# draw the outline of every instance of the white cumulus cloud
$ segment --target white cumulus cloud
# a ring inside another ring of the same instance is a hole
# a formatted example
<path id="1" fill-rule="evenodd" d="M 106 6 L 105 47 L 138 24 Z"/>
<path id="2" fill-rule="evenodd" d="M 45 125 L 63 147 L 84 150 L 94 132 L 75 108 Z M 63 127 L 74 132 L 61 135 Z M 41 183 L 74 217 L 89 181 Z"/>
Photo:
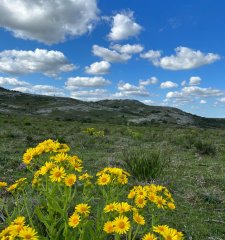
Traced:
<path id="1" fill-rule="evenodd" d="M 192 86 L 199 85 L 201 82 L 201 78 L 198 76 L 192 76 L 191 78 L 190 76 L 189 85 Z"/>
<path id="2" fill-rule="evenodd" d="M 102 47 L 97 45 L 93 45 L 92 51 L 95 56 L 101 57 L 104 61 L 111 62 L 125 62 L 130 59 L 131 59 L 131 55 L 127 54 L 119 53 L 117 51 Z"/>
<path id="3" fill-rule="evenodd" d="M 109 62 L 105 61 L 99 61 L 101 62 L 96 62 L 91 64 L 90 66 L 86 66 L 85 68 L 85 72 L 89 74 L 98 75 L 103 75 L 109 73 L 109 68 L 110 70 L 111 64 Z"/>
<path id="4" fill-rule="evenodd" d="M 202 100 L 201 99 L 200 104 L 206 104 L 208 102 L 206 100 Z"/>
<path id="5" fill-rule="evenodd" d="M 154 101 L 150 99 L 146 99 L 148 100 L 143 100 L 142 102 L 147 105 L 151 105 L 155 104 L 155 101 Z"/>
<path id="6" fill-rule="evenodd" d="M 164 89 L 167 88 L 174 88 L 178 87 L 178 84 L 171 81 L 165 81 L 167 82 L 163 82 L 160 84 L 160 88 Z"/>
<path id="7" fill-rule="evenodd" d="M 28 87 L 23 86 L 19 87 L 16 87 L 10 90 L 12 90 L 17 91 L 25 93 L 36 94 L 52 96 L 65 96 L 65 94 L 63 90 L 59 88 L 53 86 L 47 85 L 31 85 Z"/>
<path id="8" fill-rule="evenodd" d="M 154 50 L 148 50 L 150 51 L 140 54 L 140 56 L 141 58 L 146 59 L 153 62 L 154 65 L 154 63 L 157 64 L 158 62 L 158 60 L 161 56 L 161 51 L 157 50 L 156 51 Z"/>
<path id="9" fill-rule="evenodd" d="M 139 24 L 135 22 L 135 20 L 133 16 L 133 12 L 129 11 L 130 12 L 123 13 L 119 13 L 114 16 L 113 17 L 113 21 L 111 31 L 108 36 L 109 40 L 115 41 L 129 39 L 130 37 L 134 37 L 138 35 L 141 32 L 142 28 Z"/>
<path id="10" fill-rule="evenodd" d="M 203 88 L 196 86 L 187 86 L 189 87 L 185 87 L 180 91 L 168 92 L 166 96 L 167 99 L 174 99 L 178 101 L 192 101 L 194 97 L 195 98 L 198 99 L 204 97 L 219 97 L 225 95 L 225 92 L 222 91 L 218 89 L 210 88 Z"/>
<path id="11" fill-rule="evenodd" d="M 132 44 L 119 45 L 121 44 L 114 44 L 116 45 L 111 45 L 110 48 L 115 50 L 121 53 L 130 54 L 136 54 L 142 52 L 144 48 L 143 46 L 139 44 L 135 44 L 131 45 Z"/>
<path id="12" fill-rule="evenodd" d="M 77 76 L 79 77 L 72 77 L 68 78 L 68 79 L 65 84 L 67 89 L 72 90 L 79 88 L 88 87 L 103 87 L 110 84 L 111 82 L 102 77 L 81 77 Z"/>
<path id="13" fill-rule="evenodd" d="M 150 77 L 149 79 L 145 80 L 139 80 L 140 87 L 141 86 L 146 86 L 153 85 L 158 83 L 158 79 L 155 77 Z"/>
<path id="14" fill-rule="evenodd" d="M 35 73 L 43 73 L 44 75 L 56 77 L 60 72 L 68 72 L 73 70 L 77 68 L 77 67 L 69 62 L 62 52 L 58 51 L 48 51 L 44 49 L 37 49 L 34 51 L 10 50 L 7 50 L 0 52 L 0 72 L 15 75 Z"/>
<path id="15" fill-rule="evenodd" d="M 151 50 L 147 52 L 140 55 L 143 58 L 147 59 L 152 62 L 153 65 L 156 66 L 160 67 L 164 69 L 172 70 L 176 71 L 177 70 L 183 70 L 192 69 L 200 67 L 204 65 L 210 64 L 220 59 L 221 58 L 218 54 L 210 53 L 203 53 L 199 50 L 195 50 L 185 47 L 180 46 L 180 47 L 175 48 L 175 55 L 168 56 L 162 57 L 160 51 L 157 51 Z"/>
<path id="16" fill-rule="evenodd" d="M 7 85 L 12 86 L 23 87 L 31 85 L 27 82 L 18 80 L 19 79 L 14 78 L 0 77 L 0 86 L 7 86 Z"/>
<path id="17" fill-rule="evenodd" d="M 13 33 L 14 36 L 19 38 L 26 39 L 36 40 L 47 44 L 51 44 L 64 41 L 67 36 L 79 36 L 92 30 L 96 21 L 98 20 L 98 14 L 99 12 L 96 0 L 65 0 L 56 0 L 58 1 L 50 0 L 31 0 L 27 1 L 21 0 L 2 0 L 0 10 L 0 27 L 2 27 Z"/>
<path id="18" fill-rule="evenodd" d="M 92 90 L 82 90 L 72 91 L 71 93 L 71 97 L 74 98 L 87 101 L 94 101 L 102 99 L 107 97 L 108 94 L 107 90 L 103 89 L 94 89 Z"/>
<path id="19" fill-rule="evenodd" d="M 115 93 L 114 96 L 116 97 L 120 97 L 137 96 L 148 96 L 150 95 L 146 88 L 145 87 L 140 85 L 138 86 L 133 85 L 129 83 L 126 83 L 122 81 L 121 80 L 118 84 L 118 88 L 119 92 Z"/>
<path id="20" fill-rule="evenodd" d="M 223 103 L 225 103 L 225 97 L 221 98 L 218 100 Z"/>

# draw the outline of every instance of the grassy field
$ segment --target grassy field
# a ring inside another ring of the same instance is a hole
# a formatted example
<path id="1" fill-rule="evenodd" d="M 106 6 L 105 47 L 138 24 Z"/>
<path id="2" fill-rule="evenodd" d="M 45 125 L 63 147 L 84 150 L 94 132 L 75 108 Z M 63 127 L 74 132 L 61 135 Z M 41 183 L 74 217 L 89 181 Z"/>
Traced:
<path id="1" fill-rule="evenodd" d="M 124 167 L 123 156 L 123 151 L 132 151 L 132 149 L 137 148 L 159 151 L 166 160 L 166 165 L 161 175 L 149 180 L 167 186 L 173 194 L 177 205 L 175 212 L 166 212 L 161 221 L 163 223 L 169 223 L 171 227 L 176 228 L 184 233 L 187 239 L 205 240 L 208 239 L 214 240 L 225 239 L 225 130 L 220 129 L 180 128 L 171 125 L 154 125 L 147 127 L 141 127 L 118 125 L 82 123 L 71 121 L 59 121 L 33 117 L 26 117 L 7 115 L 0 115 L 0 181 L 4 181 L 11 182 L 19 177 L 26 176 L 27 173 L 21 161 L 22 155 L 27 148 L 36 146 L 41 141 L 51 138 L 66 143 L 71 146 L 72 152 L 76 154 L 80 157 L 91 172 L 110 165 Z M 98 130 L 104 130 L 106 136 L 102 137 L 98 137 L 87 135 L 82 131 L 89 127 L 93 127 Z M 137 182 L 136 177 L 132 181 Z"/>

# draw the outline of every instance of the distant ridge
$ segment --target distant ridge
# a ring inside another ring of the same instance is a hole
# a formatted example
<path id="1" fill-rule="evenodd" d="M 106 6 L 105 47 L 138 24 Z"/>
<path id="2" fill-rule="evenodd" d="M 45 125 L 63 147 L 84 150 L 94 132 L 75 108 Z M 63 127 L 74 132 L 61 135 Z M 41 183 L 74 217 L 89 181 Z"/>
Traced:
<path id="1" fill-rule="evenodd" d="M 116 124 L 124 124 L 145 125 L 147 126 L 153 124 L 176 124 L 182 126 L 216 127 L 225 128 L 225 119 L 206 118 L 190 114 L 176 108 L 159 106 L 150 106 L 136 100 L 127 99 L 123 100 L 103 100 L 95 102 L 86 102 L 70 98 L 38 95 L 18 92 L 19 91 L 13 91 L 0 87 L 0 114 L 6 114 L 29 115 L 49 118 L 58 120 L 75 121 L 99 123 L 106 122 Z"/>

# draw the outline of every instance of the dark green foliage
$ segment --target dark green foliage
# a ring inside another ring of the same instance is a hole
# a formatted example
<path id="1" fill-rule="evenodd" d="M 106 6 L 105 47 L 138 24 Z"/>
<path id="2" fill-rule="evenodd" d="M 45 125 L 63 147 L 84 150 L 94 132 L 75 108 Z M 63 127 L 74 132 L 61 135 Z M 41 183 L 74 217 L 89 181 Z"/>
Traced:
<path id="1" fill-rule="evenodd" d="M 159 150 L 152 150 L 141 147 L 133 147 L 135 148 L 130 148 L 123 151 L 122 155 L 122 159 L 125 163 L 125 166 L 128 172 L 139 181 L 148 181 L 154 179 L 159 178 L 162 173 L 164 168 L 167 166 L 167 162 Z"/>
<path id="2" fill-rule="evenodd" d="M 210 141 L 198 139 L 195 143 L 194 145 L 196 149 L 199 154 L 208 155 L 215 155 L 216 151 L 216 149 L 213 143 Z"/>

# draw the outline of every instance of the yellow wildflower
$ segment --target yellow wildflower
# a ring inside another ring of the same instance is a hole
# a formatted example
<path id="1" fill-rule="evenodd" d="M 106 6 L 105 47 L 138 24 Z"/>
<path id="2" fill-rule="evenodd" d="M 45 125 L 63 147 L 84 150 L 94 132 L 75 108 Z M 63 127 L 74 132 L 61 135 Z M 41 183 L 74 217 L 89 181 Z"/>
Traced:
<path id="1" fill-rule="evenodd" d="M 106 233 L 113 233 L 114 231 L 114 225 L 112 221 L 109 221 L 105 223 L 103 229 Z"/>
<path id="2" fill-rule="evenodd" d="M 52 182 L 61 182 L 62 179 L 65 178 L 65 171 L 63 167 L 56 167 L 52 169 L 50 173 L 51 173 L 50 178 Z"/>
<path id="3" fill-rule="evenodd" d="M 0 239 L 3 240 L 1 239 L 6 239 L 9 240 L 7 238 L 9 236 L 6 235 L 10 234 L 10 228 L 8 227 L 4 229 L 0 232 Z M 3 237 L 7 236 L 6 238 L 5 238 Z"/>
<path id="4" fill-rule="evenodd" d="M 75 183 L 77 178 L 75 174 L 70 174 L 66 176 L 64 180 L 66 186 L 72 187 L 70 186 L 74 185 L 74 183 Z"/>
<path id="5" fill-rule="evenodd" d="M 128 183 L 128 177 L 124 174 L 122 174 L 117 177 L 119 178 L 117 178 L 119 183 L 123 184 L 123 185 Z"/>
<path id="6" fill-rule="evenodd" d="M 18 187 L 19 183 L 15 183 L 11 185 L 6 189 L 6 190 L 10 192 L 13 191 Z"/>
<path id="7" fill-rule="evenodd" d="M 73 213 L 73 214 L 69 219 L 69 223 L 68 221 L 69 226 L 73 228 L 77 227 L 77 225 L 78 225 L 80 221 L 80 217 L 77 213 Z"/>
<path id="8" fill-rule="evenodd" d="M 146 206 L 147 202 L 144 197 L 140 196 L 137 196 L 135 199 L 135 203 L 138 208 L 144 208 Z"/>
<path id="9" fill-rule="evenodd" d="M 86 216 L 88 216 L 90 212 L 90 206 L 87 204 L 82 203 L 77 205 L 76 204 L 75 210 L 77 213 L 84 214 Z"/>
<path id="10" fill-rule="evenodd" d="M 44 175 L 48 172 L 48 168 L 46 166 L 42 166 L 39 171 L 40 171 L 41 176 L 42 175 Z"/>
<path id="11" fill-rule="evenodd" d="M 50 159 L 53 160 L 58 163 L 61 162 L 63 162 L 67 160 L 69 156 L 65 153 L 61 152 L 63 153 L 59 153 L 56 155 L 51 157 Z"/>
<path id="12" fill-rule="evenodd" d="M 120 202 L 122 203 L 118 203 L 116 206 L 116 209 L 115 209 L 118 213 L 123 214 L 121 213 L 127 212 L 132 210 L 132 206 L 130 205 L 126 202 Z"/>
<path id="13" fill-rule="evenodd" d="M 110 183 L 111 179 L 109 174 L 103 174 L 100 176 L 99 177 L 97 181 L 98 185 L 106 185 Z"/>
<path id="14" fill-rule="evenodd" d="M 26 226 L 20 231 L 19 236 L 19 237 L 23 239 L 24 240 L 38 240 L 37 232 L 33 229 L 30 227 Z"/>
<path id="15" fill-rule="evenodd" d="M 92 176 L 87 173 L 82 174 L 80 177 L 79 175 L 79 180 L 86 180 L 92 178 Z"/>
<path id="16" fill-rule="evenodd" d="M 34 148 L 30 148 L 28 149 L 27 149 L 23 156 L 23 163 L 27 165 L 29 165 L 32 160 L 34 155 L 35 155 L 35 149 Z"/>
<path id="17" fill-rule="evenodd" d="M 118 204 L 119 203 L 114 202 L 112 203 L 111 203 L 105 206 L 104 211 L 105 213 L 110 212 L 116 210 L 116 208 Z"/>
<path id="18" fill-rule="evenodd" d="M 156 203 L 158 208 L 164 208 L 166 204 L 166 200 L 161 197 L 163 196 L 158 196 L 155 201 L 155 203 Z"/>
<path id="19" fill-rule="evenodd" d="M 156 203 L 155 202 L 157 198 L 157 195 L 154 193 L 150 193 L 148 196 L 149 201 Z"/>
<path id="20" fill-rule="evenodd" d="M 0 188 L 7 187 L 7 183 L 5 182 L 1 182 L 0 180 Z"/>
<path id="21" fill-rule="evenodd" d="M 155 226 L 153 227 L 153 231 L 157 233 L 162 234 L 170 228 L 166 225 L 158 225 L 160 226 Z"/>
<path id="22" fill-rule="evenodd" d="M 141 240 L 157 240 L 157 239 L 155 235 L 151 233 L 146 233 L 148 234 L 145 234 Z"/>
<path id="23" fill-rule="evenodd" d="M 144 225 L 145 224 L 145 220 L 143 216 L 138 213 L 134 213 L 133 218 L 133 219 L 136 223 L 140 225 Z"/>
<path id="24" fill-rule="evenodd" d="M 138 189 L 137 187 L 135 191 L 138 196 L 146 197 L 147 195 L 147 191 L 141 186 L 138 187 Z"/>
<path id="25" fill-rule="evenodd" d="M 128 199 L 130 199 L 134 198 L 136 194 L 135 190 L 132 189 L 129 193 L 128 195 Z"/>
<path id="26" fill-rule="evenodd" d="M 168 209 L 174 210 L 176 207 L 174 203 L 170 202 L 166 205 L 170 208 Z"/>
<path id="27" fill-rule="evenodd" d="M 25 217 L 21 216 L 17 217 L 13 222 L 13 224 L 24 225 L 25 223 Z"/>
<path id="28" fill-rule="evenodd" d="M 23 223 L 22 225 L 18 224 L 13 224 L 9 226 L 10 231 L 10 235 L 14 237 L 18 236 L 21 231 L 24 227 Z"/>
<path id="29" fill-rule="evenodd" d="M 163 232 L 161 234 L 164 238 L 166 240 L 181 240 L 183 239 L 183 235 L 180 231 L 179 233 L 176 229 L 170 228 L 168 228 Z"/>
<path id="30" fill-rule="evenodd" d="M 60 144 L 59 147 L 58 152 L 66 152 L 70 151 L 70 147 L 66 144 Z"/>
<path id="31" fill-rule="evenodd" d="M 129 232 L 130 227 L 130 223 L 129 219 L 125 216 L 121 216 L 123 215 L 120 216 L 115 218 L 114 222 L 113 220 L 114 227 L 114 231 L 119 234 L 125 234 L 128 230 Z"/>

